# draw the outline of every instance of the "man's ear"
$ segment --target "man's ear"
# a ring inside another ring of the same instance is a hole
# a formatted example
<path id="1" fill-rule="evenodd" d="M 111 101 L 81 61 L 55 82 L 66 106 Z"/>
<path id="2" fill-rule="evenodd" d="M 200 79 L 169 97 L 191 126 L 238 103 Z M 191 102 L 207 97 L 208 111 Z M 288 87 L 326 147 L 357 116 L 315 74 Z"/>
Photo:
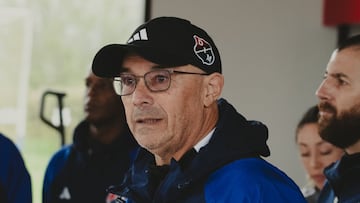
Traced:
<path id="1" fill-rule="evenodd" d="M 208 76 L 207 77 L 205 80 L 205 93 L 204 104 L 207 108 L 209 106 L 220 97 L 224 84 L 224 78 L 222 74 L 215 72 Z"/>

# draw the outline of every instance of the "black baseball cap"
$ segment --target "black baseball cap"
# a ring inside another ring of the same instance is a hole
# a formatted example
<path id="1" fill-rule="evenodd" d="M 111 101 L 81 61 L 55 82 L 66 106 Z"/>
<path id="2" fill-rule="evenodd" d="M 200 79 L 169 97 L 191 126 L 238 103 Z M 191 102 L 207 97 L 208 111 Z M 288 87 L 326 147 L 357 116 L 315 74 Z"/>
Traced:
<path id="1" fill-rule="evenodd" d="M 191 64 L 210 74 L 216 72 L 222 73 L 220 56 L 218 50 L 210 36 L 202 29 L 192 24 L 190 21 L 175 17 L 157 17 L 139 26 L 133 33 L 126 44 L 110 44 L 103 47 L 97 52 L 93 60 L 92 69 L 95 75 L 102 77 L 112 77 L 116 76 L 120 73 L 124 56 L 130 52 L 134 52 L 147 60 L 165 67 L 173 67 Z"/>

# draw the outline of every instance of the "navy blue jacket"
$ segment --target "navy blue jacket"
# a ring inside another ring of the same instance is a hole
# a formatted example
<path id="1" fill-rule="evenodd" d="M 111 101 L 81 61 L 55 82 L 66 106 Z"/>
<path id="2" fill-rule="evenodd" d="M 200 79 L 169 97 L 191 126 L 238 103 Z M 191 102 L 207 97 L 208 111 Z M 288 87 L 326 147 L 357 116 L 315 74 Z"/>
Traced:
<path id="1" fill-rule="evenodd" d="M 339 203 L 356 203 L 360 202 L 360 153 L 351 155 L 345 155 L 338 161 L 331 165 L 326 168 L 324 173 L 327 178 L 327 182 L 326 182 L 324 187 L 320 194 L 318 203 L 333 203 L 336 197 Z"/>
<path id="2" fill-rule="evenodd" d="M 59 203 L 63 202 L 70 203 L 78 203 L 82 202 L 91 203 L 105 203 L 108 195 L 106 190 L 110 185 L 117 184 L 123 179 L 123 175 L 128 169 L 135 155 L 135 151 L 137 148 L 137 144 L 129 130 L 123 134 L 114 142 L 108 145 L 105 145 L 90 139 L 89 130 L 89 123 L 83 120 L 76 128 L 74 132 L 73 144 L 64 147 L 54 154 L 49 163 L 45 175 L 43 189 L 43 203 Z"/>
<path id="3" fill-rule="evenodd" d="M 6 137 L 0 133 L 0 188 L 0 203 L 31 203 L 32 201 L 31 181 L 30 176 L 26 168 L 22 157 L 18 149 L 11 140 Z"/>
<path id="4" fill-rule="evenodd" d="M 229 202 L 283 202 L 302 203 L 306 202 L 298 186 L 284 173 L 260 157 L 269 156 L 270 152 L 266 142 L 268 135 L 267 126 L 255 121 L 248 121 L 222 98 L 219 102 L 220 116 L 215 131 L 209 143 L 197 152 L 193 149 L 188 152 L 178 161 L 172 159 L 169 166 L 165 167 L 155 166 L 154 156 L 144 149 L 140 151 L 133 165 L 127 174 L 125 180 L 120 186 L 111 188 L 111 192 L 119 195 L 118 202 L 139 203 L 189 203 L 216 202 L 220 203 Z"/>

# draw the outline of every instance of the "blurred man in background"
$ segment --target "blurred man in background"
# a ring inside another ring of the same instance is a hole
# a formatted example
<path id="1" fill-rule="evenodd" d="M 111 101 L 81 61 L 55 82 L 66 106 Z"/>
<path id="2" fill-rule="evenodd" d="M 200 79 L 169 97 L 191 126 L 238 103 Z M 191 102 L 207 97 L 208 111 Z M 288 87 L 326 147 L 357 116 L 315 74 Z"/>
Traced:
<path id="1" fill-rule="evenodd" d="M 112 84 L 112 80 L 100 78 L 90 72 L 85 80 L 86 90 L 84 105 L 85 119 L 79 123 L 74 132 L 72 144 L 62 148 L 51 158 L 46 171 L 43 188 L 43 203 L 56 203 L 60 202 L 77 203 L 83 202 L 96 203 L 101 203 L 110 202 L 116 198 L 107 194 L 106 190 L 110 185 L 119 184 L 130 165 L 136 149 L 137 145 L 130 132 L 126 123 L 123 105 L 120 97 L 115 92 Z"/>
<path id="2" fill-rule="evenodd" d="M 319 124 L 320 136 L 325 140 L 345 150 L 346 154 L 337 162 L 326 169 L 325 174 L 328 181 L 324 187 L 320 195 L 319 202 L 360 202 L 360 35 L 356 35 L 344 41 L 332 54 L 327 66 L 324 78 L 317 90 L 316 94 L 319 99 L 319 112 L 320 110 Z"/>

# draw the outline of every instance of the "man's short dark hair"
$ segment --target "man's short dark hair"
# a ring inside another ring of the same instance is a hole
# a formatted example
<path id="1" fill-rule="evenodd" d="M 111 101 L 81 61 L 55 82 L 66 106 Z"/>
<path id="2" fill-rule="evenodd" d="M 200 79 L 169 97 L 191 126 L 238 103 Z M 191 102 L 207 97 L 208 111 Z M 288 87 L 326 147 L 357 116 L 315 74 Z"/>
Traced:
<path id="1" fill-rule="evenodd" d="M 352 36 L 348 38 L 341 43 L 340 44 L 338 48 L 338 51 L 340 51 L 347 48 L 354 47 L 358 47 L 360 50 L 360 35 L 355 35 L 353 36 Z"/>

